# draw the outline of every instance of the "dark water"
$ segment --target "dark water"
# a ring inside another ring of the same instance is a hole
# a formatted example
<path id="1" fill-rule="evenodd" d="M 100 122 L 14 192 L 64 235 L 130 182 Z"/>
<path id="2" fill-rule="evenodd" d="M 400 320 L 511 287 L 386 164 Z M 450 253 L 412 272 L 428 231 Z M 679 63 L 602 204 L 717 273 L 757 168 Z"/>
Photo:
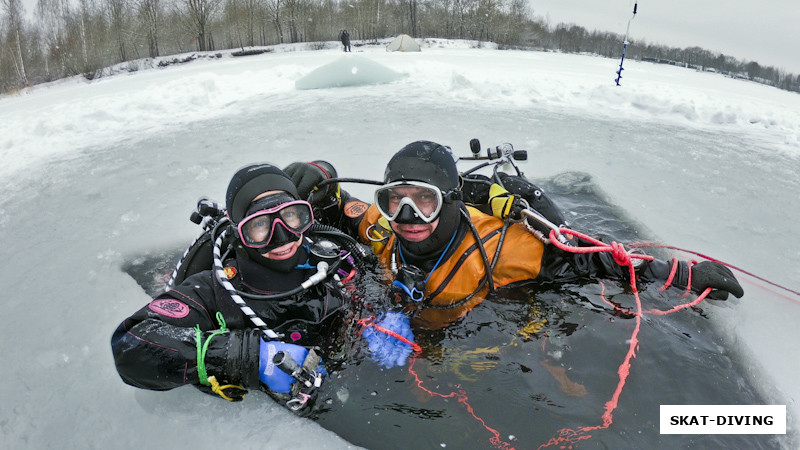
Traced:
<path id="1" fill-rule="evenodd" d="M 332 392 L 327 408 L 316 420 L 354 444 L 376 449 L 411 448 L 537 448 L 552 442 L 551 449 L 578 444 L 578 448 L 775 448 L 781 446 L 774 436 L 742 435 L 660 435 L 659 430 L 659 404 L 764 404 L 738 356 L 729 350 L 731 346 L 711 331 L 709 314 L 701 306 L 666 316 L 643 316 L 638 334 L 638 345 L 609 426 L 589 432 L 582 429 L 604 425 L 602 417 L 620 382 L 618 371 L 630 347 L 636 324 L 634 316 L 617 313 L 601 300 L 601 286 L 593 283 L 585 285 L 525 286 L 506 290 L 482 303 L 456 324 L 441 332 L 417 332 L 416 338 L 424 350 L 409 366 L 380 371 L 369 361 L 342 369 L 328 390 L 347 390 L 349 397 L 344 403 Z M 585 173 L 565 173 L 541 184 L 564 209 L 581 212 L 571 219 L 576 228 L 594 235 L 625 242 L 647 239 L 647 232 L 607 201 Z M 605 281 L 605 299 L 629 308 L 634 307 L 634 296 L 620 284 Z M 644 308 L 668 309 L 681 301 L 673 295 L 662 296 L 654 289 L 641 293 Z"/>
<path id="2" fill-rule="evenodd" d="M 488 299 L 445 331 L 415 330 L 416 340 L 423 350 L 404 367 L 385 370 L 369 361 L 364 343 L 352 334 L 342 363 L 322 387 L 312 419 L 352 443 L 370 449 L 421 448 L 671 448 L 777 448 L 786 445 L 773 436 L 749 435 L 661 435 L 659 431 L 659 406 L 667 404 L 764 404 L 732 345 L 712 331 L 713 314 L 701 305 L 668 316 L 643 316 L 637 333 L 635 315 L 617 312 L 602 299 L 632 310 L 636 299 L 623 284 L 610 282 L 551 286 L 528 285 L 507 289 Z M 648 239 L 648 232 L 607 201 L 586 173 L 566 173 L 539 183 L 564 209 L 580 213 L 571 216 L 572 225 L 593 235 L 624 242 Z M 182 249 L 172 249 L 129 260 L 124 268 L 152 295 L 160 289 Z M 641 293 L 643 308 L 667 309 L 683 301 L 674 292 L 663 295 L 653 288 Z M 621 383 L 619 372 L 634 338 L 639 339 L 627 378 Z M 616 390 L 620 391 L 616 406 L 608 406 Z M 611 422 L 604 426 L 603 413 L 610 412 Z"/>
<path id="3" fill-rule="evenodd" d="M 602 425 L 605 407 L 619 383 L 617 372 L 625 357 L 634 328 L 634 319 L 617 317 L 599 304 L 594 287 L 571 286 L 533 294 L 531 299 L 498 299 L 484 302 L 465 319 L 442 334 L 420 333 L 416 334 L 424 352 L 406 367 L 380 371 L 369 361 L 342 369 L 326 388 L 335 392 L 346 388 L 350 398 L 342 403 L 332 391 L 330 402 L 317 421 L 354 444 L 370 448 L 490 448 L 494 447 L 537 448 L 571 429 L 582 448 L 775 448 L 778 444 L 770 436 L 675 436 L 659 434 L 659 404 L 763 404 L 744 376 L 737 358 L 706 332 L 707 319 L 694 310 L 677 319 L 645 319 L 638 335 L 639 347 L 613 415 L 613 423 L 606 429 L 580 433 L 581 428 Z M 533 322 L 542 326 L 527 338 L 518 332 Z M 613 295 L 615 302 L 628 294 Z M 500 441 L 493 441 L 495 430 Z"/>

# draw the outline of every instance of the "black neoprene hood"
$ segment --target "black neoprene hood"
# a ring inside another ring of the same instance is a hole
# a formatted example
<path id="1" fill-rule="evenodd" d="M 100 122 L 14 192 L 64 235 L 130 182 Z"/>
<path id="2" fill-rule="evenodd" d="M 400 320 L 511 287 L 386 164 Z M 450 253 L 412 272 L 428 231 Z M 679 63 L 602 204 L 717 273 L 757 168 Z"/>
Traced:
<path id="1" fill-rule="evenodd" d="M 243 167 L 236 172 L 229 183 L 226 195 L 226 206 L 229 218 L 236 224 L 243 218 L 252 200 L 261 193 L 274 190 L 286 191 L 295 199 L 299 198 L 296 187 L 289 176 L 279 168 L 269 163 L 262 163 Z"/>
<path id="2" fill-rule="evenodd" d="M 429 141 L 416 141 L 405 146 L 392 157 L 387 165 L 384 177 L 384 183 L 406 180 L 425 182 L 437 186 L 444 193 L 458 188 L 460 184 L 459 174 L 455 160 L 450 149 L 439 144 Z"/>

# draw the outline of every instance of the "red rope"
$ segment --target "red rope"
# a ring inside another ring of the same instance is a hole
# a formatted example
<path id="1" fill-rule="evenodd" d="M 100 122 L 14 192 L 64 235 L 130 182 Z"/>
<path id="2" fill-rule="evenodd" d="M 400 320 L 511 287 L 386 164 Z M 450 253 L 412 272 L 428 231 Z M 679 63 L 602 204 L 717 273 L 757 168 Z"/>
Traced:
<path id="1" fill-rule="evenodd" d="M 488 431 L 493 435 L 489 440 L 494 447 L 506 450 L 513 450 L 514 448 L 511 444 L 502 440 L 498 431 L 486 424 L 484 420 L 476 414 L 472 406 L 470 405 L 468 397 L 464 391 L 455 392 L 451 392 L 447 394 L 443 394 L 430 390 L 423 386 L 423 382 L 417 373 L 413 370 L 413 366 L 416 361 L 416 354 L 409 365 L 409 372 L 414 378 L 418 388 L 427 393 L 432 397 L 447 398 L 456 398 L 460 404 L 464 405 L 468 413 L 484 427 Z"/>
<path id="2" fill-rule="evenodd" d="M 633 259 L 650 261 L 654 260 L 653 256 L 630 253 L 622 245 L 615 242 L 608 244 L 576 231 L 560 227 L 558 232 L 575 236 L 594 245 L 589 247 L 578 247 L 566 245 L 559 241 L 555 230 L 550 232 L 550 242 L 562 250 L 573 253 L 587 253 L 610 252 L 619 266 L 627 266 L 635 302 L 635 311 L 631 312 L 609 302 L 601 293 L 601 298 L 616 310 L 632 314 L 635 320 L 635 325 L 630 339 L 630 343 L 624 359 L 617 371 L 619 377 L 617 385 L 610 399 L 606 402 L 600 425 L 580 427 L 576 429 L 565 428 L 558 431 L 559 435 L 550 439 L 538 448 L 558 445 L 562 448 L 571 448 L 570 445 L 592 438 L 590 432 L 609 428 L 613 423 L 613 414 L 617 407 L 639 345 L 638 335 L 641 328 L 641 319 L 644 314 L 659 315 L 667 315 L 700 304 L 713 289 L 708 288 L 691 302 L 678 305 L 668 310 L 651 309 L 644 311 L 636 284 L 636 277 Z M 496 448 L 513 449 L 511 445 L 500 438 L 499 432 L 486 424 L 484 420 L 475 413 L 464 391 L 443 394 L 427 389 L 418 375 L 413 369 L 417 354 L 422 351 L 419 346 L 393 331 L 374 324 L 374 318 L 358 320 L 361 326 L 371 326 L 410 345 L 414 351 L 409 366 L 409 372 L 414 378 L 419 389 L 434 397 L 447 398 L 456 398 L 483 427 L 494 436 L 489 440 Z M 630 243 L 630 248 L 642 248 L 653 247 L 677 250 L 691 253 L 711 261 L 717 262 L 762 281 L 800 296 L 800 292 L 791 290 L 736 267 L 702 254 L 670 246 L 644 242 Z M 664 285 L 658 289 L 663 291 L 671 285 L 677 270 L 678 264 L 677 260 L 673 259 L 673 266 Z M 691 290 L 691 270 L 689 270 L 689 277 L 686 290 L 682 297 L 688 296 Z"/>
<path id="3" fill-rule="evenodd" d="M 391 330 L 375 324 L 371 323 L 367 326 L 370 326 L 377 330 L 393 337 L 409 345 L 415 353 L 421 352 L 421 347 L 414 342 L 409 340 L 403 336 Z"/>
<path id="4" fill-rule="evenodd" d="M 673 257 L 672 262 L 673 264 L 669 275 L 665 283 L 662 287 L 658 289 L 662 291 L 665 290 L 671 285 L 678 268 L 678 261 L 674 258 Z"/>
<path id="5" fill-rule="evenodd" d="M 573 253 L 611 252 L 615 260 L 619 265 L 628 267 L 631 287 L 635 301 L 635 312 L 625 311 L 634 315 L 635 325 L 626 355 L 617 372 L 619 376 L 617 385 L 611 399 L 605 403 L 605 408 L 601 418 L 603 424 L 572 429 L 567 428 L 559 430 L 559 436 L 552 438 L 538 448 L 542 448 L 557 445 L 562 447 L 592 438 L 590 432 L 609 428 L 613 422 L 613 413 L 617 406 L 631 368 L 631 362 L 635 357 L 639 342 L 638 338 L 643 314 L 665 315 L 699 304 L 712 289 L 708 287 L 703 293 L 690 303 L 679 305 L 667 311 L 657 310 L 642 311 L 642 304 L 636 284 L 636 276 L 632 259 L 640 259 L 652 261 L 654 257 L 647 255 L 631 254 L 625 250 L 623 245 L 614 242 L 607 244 L 586 235 L 572 230 L 561 228 L 559 232 L 576 236 L 595 245 L 594 247 L 577 247 L 565 245 L 558 241 L 556 231 L 551 231 L 549 236 L 552 243 L 562 250 Z M 662 290 L 667 288 L 672 283 L 677 267 L 677 261 L 673 260 L 673 267 L 669 277 Z M 687 291 L 684 296 L 688 295 L 691 284 L 691 277 L 687 284 Z M 612 305 L 617 310 L 626 311 L 616 305 Z M 601 294 L 604 301 L 610 304 Z"/>
<path id="6" fill-rule="evenodd" d="M 572 230 L 560 227 L 559 232 L 577 237 L 595 245 L 588 247 L 578 247 L 567 245 L 559 241 L 555 230 L 551 230 L 549 237 L 551 242 L 561 250 L 573 253 L 591 253 L 610 252 L 614 258 L 615 262 L 622 266 L 630 266 L 632 270 L 632 259 L 639 259 L 649 261 L 655 260 L 653 256 L 648 255 L 628 253 L 622 244 L 618 244 L 614 242 L 607 244 L 582 233 Z"/>
<path id="7" fill-rule="evenodd" d="M 490 441 L 496 448 L 507 450 L 513 450 L 514 448 L 511 444 L 502 440 L 498 431 L 490 426 L 479 416 L 475 412 L 469 401 L 468 397 L 464 391 L 454 392 L 447 394 L 443 394 L 430 390 L 423 386 L 423 381 L 413 369 L 416 359 L 416 355 L 423 351 L 420 346 L 395 332 L 391 330 L 374 323 L 375 317 L 369 317 L 371 318 L 359 319 L 358 324 L 365 327 L 372 327 L 376 330 L 391 336 L 411 346 L 414 351 L 409 364 L 409 373 L 415 380 L 417 387 L 428 394 L 432 397 L 449 398 L 456 398 L 460 404 L 464 405 L 468 413 L 484 427 L 488 431 L 492 434 Z"/>
<path id="8" fill-rule="evenodd" d="M 800 297 L 800 292 L 786 287 L 768 280 L 736 266 L 703 254 L 701 253 L 677 247 L 651 242 L 643 241 L 629 244 L 630 247 L 635 248 L 659 248 L 675 250 L 698 256 L 702 258 L 722 264 L 732 269 L 758 280 L 771 285 Z M 784 297 L 795 302 L 800 302 L 800 300 L 787 297 Z"/>
<path id="9" fill-rule="evenodd" d="M 643 314 L 660 315 L 665 315 L 673 313 L 678 311 L 682 309 L 688 308 L 696 305 L 703 301 L 711 291 L 713 289 L 709 287 L 694 300 L 691 302 L 675 306 L 671 309 L 667 310 L 660 310 L 654 309 L 643 311 Z"/>
<path id="10" fill-rule="evenodd" d="M 357 272 L 354 268 L 353 270 L 351 270 L 349 274 L 346 278 L 341 281 L 343 284 L 348 282 L 349 281 L 354 277 Z"/>

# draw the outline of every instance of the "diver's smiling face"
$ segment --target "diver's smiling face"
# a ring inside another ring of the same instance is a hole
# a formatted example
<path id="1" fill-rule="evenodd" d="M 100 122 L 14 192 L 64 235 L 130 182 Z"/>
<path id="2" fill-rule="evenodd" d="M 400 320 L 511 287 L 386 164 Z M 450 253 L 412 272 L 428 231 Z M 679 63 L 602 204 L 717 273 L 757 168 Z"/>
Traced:
<path id="1" fill-rule="evenodd" d="M 420 242 L 430 237 L 438 225 L 439 220 L 438 218 L 431 223 L 425 224 L 426 223 L 418 224 L 403 224 L 394 222 L 390 222 L 391 227 L 399 236 L 408 241 L 413 242 Z"/>
<path id="2" fill-rule="evenodd" d="M 303 242 L 301 238 L 295 241 L 279 247 L 272 250 L 262 255 L 263 257 L 274 260 L 285 260 L 291 258 L 296 252 Z"/>
<path id="3" fill-rule="evenodd" d="M 261 255 L 267 259 L 276 260 L 285 260 L 293 257 L 302 244 L 304 242 L 301 235 L 297 240 L 286 244 L 271 250 Z M 254 202 L 268 196 L 275 194 L 285 192 L 280 190 L 274 190 L 265 192 L 255 197 L 252 202 Z"/>

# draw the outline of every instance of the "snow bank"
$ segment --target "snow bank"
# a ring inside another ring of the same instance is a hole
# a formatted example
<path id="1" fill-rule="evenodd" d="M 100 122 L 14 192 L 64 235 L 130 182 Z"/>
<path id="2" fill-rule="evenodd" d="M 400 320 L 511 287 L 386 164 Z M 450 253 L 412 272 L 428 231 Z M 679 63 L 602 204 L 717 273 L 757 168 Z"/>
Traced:
<path id="1" fill-rule="evenodd" d="M 202 59 L 179 66 L 152 69 L 90 81 L 78 78 L 33 88 L 0 98 L 0 156 L 4 162 L 0 176 L 4 176 L 44 158 L 68 157 L 107 141 L 108 135 L 117 140 L 136 139 L 140 133 L 163 129 L 178 130 L 187 123 L 238 113 L 240 102 L 290 95 L 297 88 L 353 85 L 397 80 L 402 72 L 410 75 L 397 82 L 418 94 L 407 99 L 415 103 L 421 94 L 442 95 L 453 101 L 526 109 L 530 105 L 637 121 L 673 122 L 690 126 L 722 128 L 735 132 L 758 130 L 790 152 L 800 154 L 800 95 L 753 83 L 676 67 L 627 60 L 621 87 L 614 85 L 616 59 L 554 53 L 452 47 L 477 46 L 463 41 L 428 40 L 425 52 L 409 54 L 383 52 L 382 45 L 358 48 L 359 55 L 342 59 L 339 49 L 311 51 L 299 46 L 280 46 L 281 51 L 243 58 Z M 397 87 L 386 88 L 375 96 L 397 96 Z M 327 64 L 333 64 L 321 73 L 314 71 Z"/>

